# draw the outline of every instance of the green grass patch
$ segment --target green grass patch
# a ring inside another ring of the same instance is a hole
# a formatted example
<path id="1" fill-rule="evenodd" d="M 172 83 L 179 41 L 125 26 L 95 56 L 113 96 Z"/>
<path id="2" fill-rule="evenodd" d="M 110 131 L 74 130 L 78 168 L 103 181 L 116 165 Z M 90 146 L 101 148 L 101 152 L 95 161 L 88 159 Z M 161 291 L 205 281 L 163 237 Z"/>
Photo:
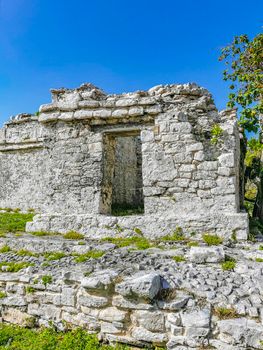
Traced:
<path id="1" fill-rule="evenodd" d="M 30 266 L 34 266 L 34 264 L 26 262 L 1 262 L 0 265 L 0 270 L 3 272 L 18 272 L 19 271 Z M 6 267 L 7 268 L 3 271 L 2 268 L 2 267 Z"/>
<path id="2" fill-rule="evenodd" d="M 234 261 L 226 261 L 222 263 L 221 264 L 222 271 L 223 270 L 225 271 L 232 270 L 235 268 L 236 264 L 236 262 Z"/>
<path id="3" fill-rule="evenodd" d="M 40 237 L 43 236 L 52 236 L 59 235 L 59 233 L 55 232 L 39 231 L 35 231 L 31 232 L 27 232 L 31 235 Z"/>
<path id="4" fill-rule="evenodd" d="M 27 286 L 26 289 L 26 293 L 28 294 L 32 294 L 36 291 L 35 288 L 31 286 Z"/>
<path id="5" fill-rule="evenodd" d="M 49 261 L 55 260 L 59 260 L 66 256 L 67 255 L 63 252 L 48 252 L 44 254 L 45 259 Z"/>
<path id="6" fill-rule="evenodd" d="M 220 319 L 231 319 L 237 317 L 238 317 L 236 310 L 232 308 L 219 307 L 214 309 L 214 314 Z"/>
<path id="7" fill-rule="evenodd" d="M 181 256 L 177 255 L 179 256 L 173 256 L 172 259 L 177 262 L 185 262 L 186 261 L 185 257 Z"/>
<path id="8" fill-rule="evenodd" d="M 40 255 L 39 254 L 31 252 L 31 251 L 25 249 L 21 249 L 21 250 L 16 251 L 16 255 L 21 256 L 32 256 L 36 257 Z"/>
<path id="9" fill-rule="evenodd" d="M 4 245 L 0 250 L 0 253 L 6 253 L 11 251 L 11 249 L 8 245 Z"/>
<path id="10" fill-rule="evenodd" d="M 192 247 L 200 246 L 198 245 L 200 244 L 196 241 L 191 241 L 187 243 L 187 246 Z"/>
<path id="11" fill-rule="evenodd" d="M 105 252 L 97 250 L 91 250 L 84 254 L 74 254 L 75 258 L 75 262 L 77 263 L 81 263 L 85 262 L 89 259 L 97 259 L 101 257 L 105 254 Z"/>
<path id="12" fill-rule="evenodd" d="M 0 291 L 0 299 L 2 299 L 6 297 L 7 295 L 4 291 Z"/>
<path id="13" fill-rule="evenodd" d="M 184 236 L 184 235 L 181 227 L 177 227 L 175 231 L 169 235 L 164 236 L 159 239 L 162 241 L 184 241 L 188 239 Z"/>
<path id="14" fill-rule="evenodd" d="M 32 221 L 34 216 L 34 214 L 33 213 L 29 213 L 9 212 L 0 213 L 0 231 L 1 233 L 5 233 L 14 232 L 12 233 L 19 232 L 23 232 L 25 231 L 26 223 Z"/>
<path id="15" fill-rule="evenodd" d="M 80 240 L 85 238 L 85 236 L 84 235 L 79 233 L 75 231 L 70 231 L 63 235 L 64 239 Z"/>
<path id="16" fill-rule="evenodd" d="M 113 346 L 101 344 L 95 334 L 90 334 L 86 331 L 80 328 L 64 332 L 58 332 L 52 328 L 42 329 L 44 328 L 36 329 L 29 329 L 11 325 L 1 324 L 0 329 L 0 350 L 73 350 L 128 350 L 129 347 L 116 344 Z"/>
<path id="17" fill-rule="evenodd" d="M 216 245 L 220 245 L 223 241 L 223 239 L 217 235 L 205 234 L 203 234 L 202 237 L 204 242 L 209 246 Z"/>
<path id="18" fill-rule="evenodd" d="M 50 275 L 46 275 L 42 276 L 41 280 L 44 285 L 46 286 L 47 284 L 51 284 L 52 282 L 52 276 Z"/>
<path id="19" fill-rule="evenodd" d="M 263 258 L 256 258 L 255 261 L 258 262 L 263 262 Z"/>
<path id="20" fill-rule="evenodd" d="M 151 243 L 145 237 L 138 235 L 134 236 L 128 237 L 107 237 L 102 239 L 102 241 L 107 242 L 113 243 L 114 244 L 119 248 L 123 247 L 134 246 L 138 249 L 140 250 L 144 250 L 149 248 L 151 247 Z"/>

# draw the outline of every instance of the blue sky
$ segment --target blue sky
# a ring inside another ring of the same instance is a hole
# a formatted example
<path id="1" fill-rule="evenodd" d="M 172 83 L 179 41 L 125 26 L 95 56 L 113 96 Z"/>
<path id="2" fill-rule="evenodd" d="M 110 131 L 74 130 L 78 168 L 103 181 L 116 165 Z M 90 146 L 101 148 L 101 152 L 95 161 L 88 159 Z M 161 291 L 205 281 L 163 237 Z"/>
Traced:
<path id="1" fill-rule="evenodd" d="M 39 105 L 50 101 L 49 88 L 67 87 L 74 88 L 85 82 L 91 82 L 110 93 L 117 93 L 149 88 L 160 83 L 176 83 L 195 82 L 209 89 L 213 93 L 218 109 L 224 108 L 227 100 L 227 86 L 222 80 L 223 63 L 218 62 L 220 48 L 229 43 L 234 35 L 246 33 L 253 36 L 262 31 L 263 7 L 263 0 L 209 0 L 161 0 L 102 0 L 0 0 L 0 125 L 10 116 L 22 112 L 34 112 L 38 110 Z"/>

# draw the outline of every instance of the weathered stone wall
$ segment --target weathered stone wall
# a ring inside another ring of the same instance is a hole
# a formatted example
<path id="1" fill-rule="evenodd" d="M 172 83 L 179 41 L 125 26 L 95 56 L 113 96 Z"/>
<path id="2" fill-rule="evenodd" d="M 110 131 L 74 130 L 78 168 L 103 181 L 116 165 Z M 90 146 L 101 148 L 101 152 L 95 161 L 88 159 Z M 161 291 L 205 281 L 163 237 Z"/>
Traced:
<path id="1" fill-rule="evenodd" d="M 113 225 L 119 221 L 126 227 L 135 220 L 135 226 L 146 228 L 152 234 L 161 234 L 175 229 L 176 225 L 182 226 L 184 230 L 202 232 L 208 230 L 223 235 L 231 235 L 234 230 L 239 239 L 246 238 L 248 225 L 245 213 L 239 213 L 239 136 L 235 111 L 218 112 L 209 93 L 204 89 L 194 84 L 157 86 L 147 91 L 118 95 L 106 95 L 100 90 L 88 84 L 74 90 L 52 90 L 52 104 L 40 106 L 40 116 L 19 115 L 8 123 L 1 131 L 0 159 L 1 165 L 0 206 L 25 209 L 32 207 L 44 215 L 29 225 L 27 229 L 38 229 L 46 227 L 63 232 L 65 221 L 69 227 L 86 233 L 92 229 L 92 234 L 101 234 L 101 227 L 110 219 L 100 214 L 110 214 L 113 189 L 111 180 L 104 182 L 105 174 L 112 180 L 114 168 L 105 166 L 104 160 L 114 155 L 114 149 L 104 156 L 106 134 L 110 137 L 127 132 L 141 134 L 142 148 L 142 168 L 145 215 L 135 218 L 113 219 Z M 212 143 L 214 127 L 219 129 L 220 133 Z"/>

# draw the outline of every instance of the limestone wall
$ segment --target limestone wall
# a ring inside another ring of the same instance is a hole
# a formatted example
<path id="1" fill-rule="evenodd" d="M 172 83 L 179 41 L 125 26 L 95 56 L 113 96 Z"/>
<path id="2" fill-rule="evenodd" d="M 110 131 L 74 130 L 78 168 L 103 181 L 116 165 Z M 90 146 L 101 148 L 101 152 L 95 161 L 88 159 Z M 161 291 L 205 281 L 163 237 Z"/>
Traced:
<path id="1" fill-rule="evenodd" d="M 105 165 L 105 160 L 110 157 L 110 153 L 105 155 L 105 135 L 129 133 L 140 134 L 142 145 L 142 161 L 143 191 L 145 215 L 137 218 L 138 224 L 144 226 L 150 222 L 153 214 L 158 222 L 158 226 L 163 226 L 164 214 L 169 220 L 169 230 L 173 230 L 177 224 L 185 229 L 198 231 L 211 230 L 225 236 L 224 222 L 232 221 L 228 217 L 234 217 L 232 226 L 227 226 L 228 234 L 235 230 L 239 238 L 246 238 L 248 225 L 244 213 L 239 213 L 239 137 L 235 111 L 218 112 L 209 93 L 195 84 L 157 86 L 149 90 L 119 95 L 108 95 L 90 84 L 86 84 L 75 90 L 52 90 L 52 103 L 40 107 L 39 117 L 27 115 L 19 115 L 6 124 L 0 132 L 0 170 L 0 206 L 25 209 L 33 208 L 43 215 L 41 223 L 38 217 L 31 229 L 47 226 L 52 229 L 53 216 L 47 218 L 44 214 L 65 215 L 71 215 L 70 227 L 77 227 L 85 233 L 90 227 L 83 227 L 80 223 L 88 222 L 87 217 L 96 215 L 95 234 L 100 223 L 107 221 L 101 214 L 109 214 L 112 201 L 123 196 L 122 185 L 135 186 L 124 181 L 113 188 L 113 170 Z M 64 217 L 56 228 L 62 231 Z M 128 218 L 124 223 L 125 227 L 132 219 Z"/>

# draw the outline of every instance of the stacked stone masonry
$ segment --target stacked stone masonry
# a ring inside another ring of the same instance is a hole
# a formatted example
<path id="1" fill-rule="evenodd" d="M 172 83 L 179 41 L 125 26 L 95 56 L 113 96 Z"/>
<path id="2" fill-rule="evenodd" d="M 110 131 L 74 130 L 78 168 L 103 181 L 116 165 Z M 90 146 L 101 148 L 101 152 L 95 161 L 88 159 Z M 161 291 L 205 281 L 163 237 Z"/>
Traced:
<path id="1" fill-rule="evenodd" d="M 240 211 L 239 184 L 239 135 L 236 114 L 233 110 L 218 112 L 208 91 L 194 84 L 174 85 L 159 85 L 148 90 L 118 95 L 107 95 L 101 90 L 90 84 L 84 84 L 80 88 L 72 90 L 66 89 L 52 90 L 52 103 L 40 106 L 39 116 L 21 114 L 11 119 L 0 131 L 0 206 L 27 210 L 32 207 L 39 214 L 27 227 L 28 232 L 40 230 L 64 232 L 72 229 L 83 233 L 88 237 L 102 237 L 105 233 L 104 227 L 113 227 L 120 225 L 128 230 L 138 226 L 149 237 L 161 236 L 169 233 L 179 226 L 187 233 L 193 232 L 212 232 L 229 238 L 234 231 L 238 239 L 246 239 L 248 228 L 247 214 Z M 111 206 L 114 201 L 123 204 L 123 198 L 129 205 L 143 201 L 144 213 L 139 215 L 120 217 L 111 215 Z M 116 139 L 127 140 L 130 163 L 115 164 L 121 157 L 125 158 L 124 147 L 118 146 Z M 212 135 L 215 128 L 220 131 L 216 138 Z M 134 152 L 135 140 L 141 141 Z M 137 170 L 132 169 L 132 164 L 137 164 Z M 122 153 L 115 150 L 121 147 Z M 125 166 L 128 172 L 125 177 Z M 137 196 L 129 195 L 129 191 Z"/>
<path id="2" fill-rule="evenodd" d="M 11 234 L 2 240 L 1 246 L 9 244 L 11 251 L 0 254 L 0 261 L 23 261 L 35 264 L 17 273 L 5 272 L 5 266 L 1 265 L 0 282 L 0 309 L 2 321 L 30 327 L 55 325 L 60 331 L 72 327 L 82 327 L 91 332 L 97 332 L 101 339 L 113 343 L 118 342 L 149 349 L 159 346 L 165 347 L 169 350 L 198 350 L 202 349 L 229 350 L 244 350 L 263 349 L 263 291 L 263 264 L 254 260 L 263 257 L 263 253 L 258 244 L 244 243 L 229 243 L 222 246 L 208 247 L 201 243 L 199 247 L 190 247 L 182 243 L 176 245 L 168 242 L 160 248 L 153 248 L 143 251 L 116 248 L 115 244 L 86 240 L 84 245 L 79 245 L 77 241 L 65 241 L 60 236 L 39 238 L 26 235 L 15 238 Z M 99 259 L 91 259 L 80 264 L 75 263 L 73 253 L 83 253 L 96 249 L 106 253 Z M 44 264 L 43 252 L 65 252 L 66 257 Z M 220 265 L 227 255 L 236 260 L 236 267 L 225 272 Z M 25 247 L 39 256 L 20 256 L 16 252 Z M 176 262 L 174 257 L 179 255 L 185 258 L 184 262 Z M 230 314 L 219 313 L 220 308 L 231 311 Z"/>

